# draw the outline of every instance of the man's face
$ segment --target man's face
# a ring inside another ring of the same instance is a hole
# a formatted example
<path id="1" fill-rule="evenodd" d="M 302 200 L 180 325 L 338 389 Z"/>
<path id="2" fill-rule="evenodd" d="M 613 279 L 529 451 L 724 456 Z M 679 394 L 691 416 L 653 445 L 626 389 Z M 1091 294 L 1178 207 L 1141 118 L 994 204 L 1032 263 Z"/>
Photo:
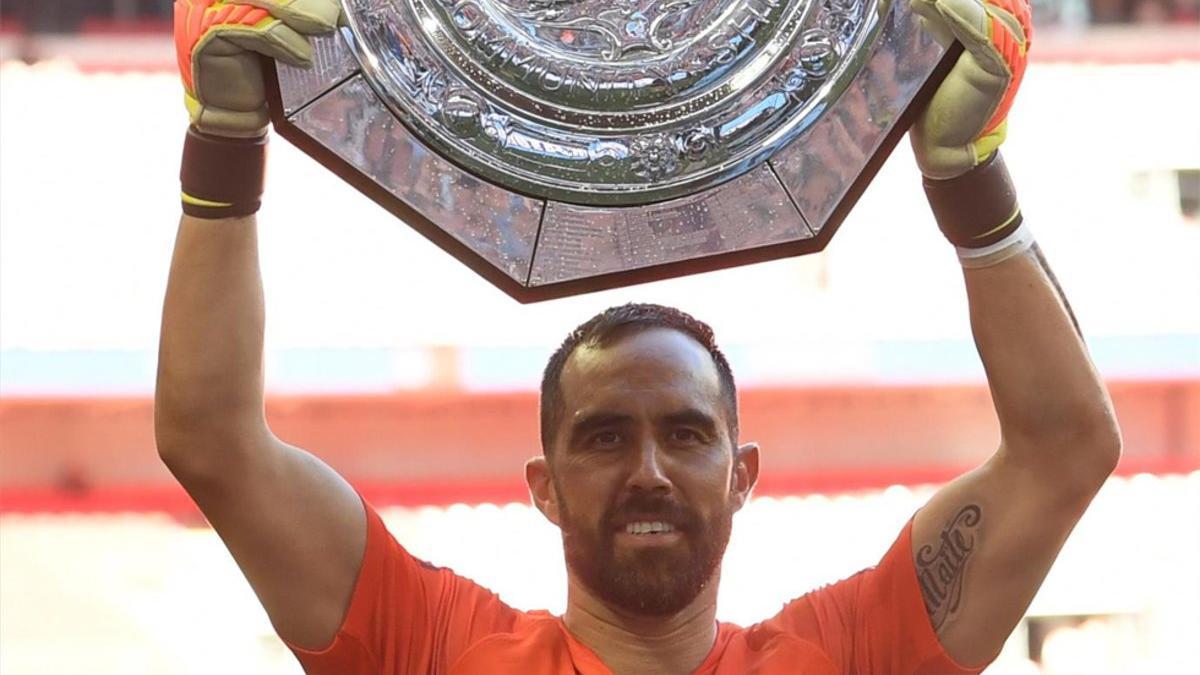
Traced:
<path id="1" fill-rule="evenodd" d="M 735 470 L 735 439 L 730 437 L 730 420 L 715 364 L 706 349 L 687 335 L 673 330 L 656 328 L 629 332 L 603 348 L 579 347 L 565 365 L 561 379 L 564 407 L 549 465 L 568 567 L 580 581 L 605 602 L 637 614 L 660 615 L 681 611 L 713 579 L 729 539 L 733 512 L 740 508 L 747 489 L 732 489 L 747 472 Z"/>

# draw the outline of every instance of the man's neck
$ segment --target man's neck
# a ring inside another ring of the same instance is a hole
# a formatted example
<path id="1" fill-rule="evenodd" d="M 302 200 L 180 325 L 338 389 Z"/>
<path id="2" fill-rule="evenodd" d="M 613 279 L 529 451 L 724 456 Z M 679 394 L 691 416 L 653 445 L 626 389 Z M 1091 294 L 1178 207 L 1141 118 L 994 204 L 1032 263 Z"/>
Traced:
<path id="1" fill-rule="evenodd" d="M 715 574 L 712 582 L 684 609 L 672 615 L 651 617 L 627 613 L 609 606 L 572 578 L 568 586 L 568 606 L 563 620 L 572 635 L 595 653 L 614 674 L 678 675 L 692 672 L 701 665 L 715 643 L 717 632 L 715 616 L 717 581 Z"/>

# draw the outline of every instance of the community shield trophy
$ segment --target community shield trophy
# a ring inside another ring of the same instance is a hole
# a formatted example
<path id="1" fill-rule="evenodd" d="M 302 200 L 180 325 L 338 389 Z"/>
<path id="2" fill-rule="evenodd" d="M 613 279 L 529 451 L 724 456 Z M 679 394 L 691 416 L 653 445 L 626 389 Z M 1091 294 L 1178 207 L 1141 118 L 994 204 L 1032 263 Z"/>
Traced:
<path id="1" fill-rule="evenodd" d="M 314 67 L 268 66 L 273 123 L 279 133 L 520 302 L 533 301 L 821 250 L 948 68 L 953 56 L 927 36 L 905 0 L 344 0 L 345 26 L 315 42 Z"/>

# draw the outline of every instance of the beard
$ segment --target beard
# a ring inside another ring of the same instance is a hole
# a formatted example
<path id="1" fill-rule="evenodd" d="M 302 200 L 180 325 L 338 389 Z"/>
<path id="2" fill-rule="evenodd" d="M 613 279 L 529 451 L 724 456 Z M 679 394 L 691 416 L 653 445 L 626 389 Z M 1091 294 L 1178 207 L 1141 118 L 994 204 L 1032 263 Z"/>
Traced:
<path id="1" fill-rule="evenodd" d="M 562 536 L 567 566 L 588 589 L 607 604 L 634 614 L 654 616 L 664 616 L 679 612 L 694 600 L 713 580 L 730 538 L 733 509 L 727 506 L 706 522 L 694 511 L 671 497 L 635 492 L 622 502 L 607 509 L 596 528 L 576 519 L 558 490 Z M 638 549 L 619 555 L 614 542 L 624 517 L 633 513 L 651 517 L 644 519 L 670 521 L 682 536 L 682 545 Z"/>

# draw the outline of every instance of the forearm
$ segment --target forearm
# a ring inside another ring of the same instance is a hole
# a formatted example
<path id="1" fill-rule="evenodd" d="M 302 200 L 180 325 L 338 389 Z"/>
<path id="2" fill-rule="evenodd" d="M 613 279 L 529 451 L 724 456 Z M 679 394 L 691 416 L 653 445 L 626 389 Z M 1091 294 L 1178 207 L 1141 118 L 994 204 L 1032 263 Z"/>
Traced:
<path id="1" fill-rule="evenodd" d="M 1032 466 L 1061 471 L 1064 478 L 1078 478 L 1091 483 L 1109 474 L 1121 450 L 1119 433 L 1107 392 L 1092 364 L 1066 301 L 1035 246 L 1032 250 L 989 267 L 964 270 L 973 332 L 987 375 L 1001 427 L 1004 454 Z"/>
<path id="2" fill-rule="evenodd" d="M 155 428 L 160 451 L 164 457 L 187 450 L 193 441 L 247 438 L 265 432 L 262 365 L 264 310 L 257 247 L 255 216 L 209 220 L 185 215 L 181 219 L 171 265 L 163 313 L 155 404 Z"/>

